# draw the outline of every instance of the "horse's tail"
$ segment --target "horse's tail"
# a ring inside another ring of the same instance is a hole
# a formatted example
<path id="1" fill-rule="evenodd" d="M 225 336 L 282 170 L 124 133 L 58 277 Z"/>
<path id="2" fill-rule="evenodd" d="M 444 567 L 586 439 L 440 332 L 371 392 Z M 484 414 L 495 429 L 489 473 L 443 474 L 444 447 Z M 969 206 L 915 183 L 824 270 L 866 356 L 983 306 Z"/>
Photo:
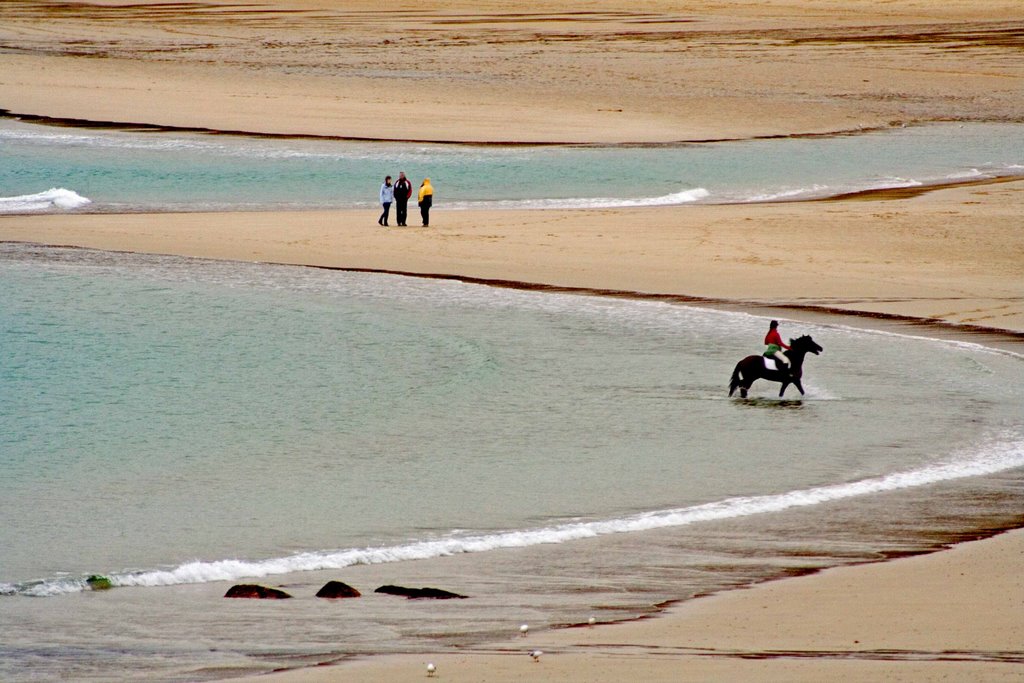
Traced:
<path id="1" fill-rule="evenodd" d="M 742 361 L 737 364 L 732 374 L 729 387 L 729 396 L 732 396 L 735 391 L 740 385 L 740 369 Z"/>

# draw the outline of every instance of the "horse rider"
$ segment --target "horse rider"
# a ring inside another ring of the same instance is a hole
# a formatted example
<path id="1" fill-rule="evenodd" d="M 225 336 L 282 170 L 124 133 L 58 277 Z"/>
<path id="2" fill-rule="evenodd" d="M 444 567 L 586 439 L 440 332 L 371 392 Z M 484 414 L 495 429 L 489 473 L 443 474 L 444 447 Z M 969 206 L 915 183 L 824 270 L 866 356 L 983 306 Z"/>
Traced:
<path id="1" fill-rule="evenodd" d="M 773 319 L 770 323 L 770 328 L 765 337 L 764 342 L 767 346 L 762 356 L 773 358 L 777 361 L 779 370 L 785 373 L 789 373 L 788 358 L 782 353 L 782 349 L 790 349 L 790 347 L 784 343 L 778 330 L 778 321 Z"/>

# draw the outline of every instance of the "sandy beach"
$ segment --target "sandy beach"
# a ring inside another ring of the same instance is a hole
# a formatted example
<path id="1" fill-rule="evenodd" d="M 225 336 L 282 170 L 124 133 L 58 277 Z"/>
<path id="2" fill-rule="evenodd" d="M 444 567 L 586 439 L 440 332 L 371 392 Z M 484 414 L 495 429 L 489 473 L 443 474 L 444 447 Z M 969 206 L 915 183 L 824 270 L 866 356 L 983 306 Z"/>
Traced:
<path id="1" fill-rule="evenodd" d="M 881 3 L 825 1 L 584 3 L 569 11 L 555 3 L 532 0 L 514 9 L 495 3 L 377 4 L 290 0 L 255 4 L 62 3 L 12 0 L 0 6 L 0 109 L 42 119 L 348 138 L 490 142 L 653 142 L 815 134 L 935 120 L 1024 121 L 1020 7 L 1016 0 Z M 742 310 L 779 310 L 788 317 L 851 313 L 860 325 L 925 323 L 915 332 L 971 338 L 1020 352 L 1024 338 L 1024 181 L 962 185 L 909 196 L 882 194 L 838 201 L 722 206 L 531 211 L 446 211 L 440 201 L 430 228 L 380 229 L 364 211 L 0 216 L 0 240 L 475 279 L 500 284 L 664 297 Z M 1024 680 L 1024 533 L 1014 531 L 925 556 L 833 570 L 686 602 L 648 621 L 550 631 L 434 658 L 442 680 L 780 680 Z M 260 677 L 259 681 L 420 680 L 426 661 L 421 656 L 388 656 Z M 536 647 L 546 652 L 537 663 L 524 653 Z"/>
<path id="2" fill-rule="evenodd" d="M 721 303 L 732 302 L 905 316 L 960 325 L 1024 332 L 1024 283 L 1020 276 L 1024 255 L 1024 232 L 1020 228 L 1024 181 L 962 186 L 901 200 L 886 199 L 673 208 L 518 211 L 439 211 L 431 228 L 380 229 L 365 211 L 123 215 L 0 216 L 0 239 L 117 250 L 471 278 L 494 282 L 699 298 Z"/>
<path id="3" fill-rule="evenodd" d="M 1024 634 L 1022 580 L 1016 570 L 1024 554 L 1024 532 L 1015 531 L 989 539 L 955 546 L 953 550 L 885 563 L 831 569 L 813 576 L 770 583 L 684 603 L 653 619 L 617 625 L 573 628 L 520 637 L 514 633 L 488 650 L 440 654 L 435 657 L 404 655 L 358 660 L 345 665 L 262 676 L 247 680 L 313 683 L 336 681 L 411 681 L 424 679 L 427 663 L 435 663 L 438 679 L 454 681 L 612 681 L 633 678 L 646 681 L 819 681 L 833 679 L 848 681 L 1019 681 L 1022 677 L 1020 643 Z M 543 652 L 537 662 L 528 654 L 536 649 Z"/>
<path id="4" fill-rule="evenodd" d="M 99 2 L 67 4 L 42 0 L 9 0 L 0 9 L 0 109 L 24 115 L 269 133 L 323 135 L 375 139 L 544 142 L 640 142 L 722 139 L 833 132 L 925 120 L 1022 121 L 1019 4 L 1013 0 L 883 3 L 861 0 L 837 4 L 823 0 L 705 3 L 650 0 L 637 4 L 597 1 L 566 6 L 545 0 L 518 3 L 513 10 L 499 3 L 446 0 L 432 4 L 352 2 L 285 0 L 237 5 L 223 1 L 189 4 Z"/>

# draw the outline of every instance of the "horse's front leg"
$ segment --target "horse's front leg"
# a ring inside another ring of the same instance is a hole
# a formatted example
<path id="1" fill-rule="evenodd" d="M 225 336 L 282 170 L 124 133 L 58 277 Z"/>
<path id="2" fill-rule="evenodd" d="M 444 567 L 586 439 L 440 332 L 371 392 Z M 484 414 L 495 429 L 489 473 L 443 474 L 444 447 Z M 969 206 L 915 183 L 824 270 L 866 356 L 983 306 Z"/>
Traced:
<path id="1" fill-rule="evenodd" d="M 801 395 L 804 395 L 805 393 L 800 379 L 794 379 L 793 382 L 794 386 L 798 389 Z"/>
<path id="2" fill-rule="evenodd" d="M 790 383 L 790 381 L 786 380 L 782 382 L 782 385 L 779 393 L 779 397 L 781 398 L 785 395 L 784 394 Z"/>

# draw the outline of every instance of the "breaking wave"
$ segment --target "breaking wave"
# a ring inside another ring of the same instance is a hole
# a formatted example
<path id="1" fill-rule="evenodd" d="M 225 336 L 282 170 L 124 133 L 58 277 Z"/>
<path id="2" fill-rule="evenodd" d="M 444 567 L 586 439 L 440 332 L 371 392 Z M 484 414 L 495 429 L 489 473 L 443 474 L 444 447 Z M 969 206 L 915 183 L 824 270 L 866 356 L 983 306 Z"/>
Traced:
<path id="1" fill-rule="evenodd" d="M 485 534 L 456 534 L 398 545 L 300 553 L 284 557 L 261 560 L 241 560 L 193 561 L 171 568 L 108 575 L 112 586 L 150 587 L 238 580 L 307 571 L 335 570 L 357 565 L 367 565 L 418 560 L 503 549 L 562 543 L 606 535 L 644 531 L 775 512 L 827 503 L 844 499 L 917 487 L 963 478 L 991 474 L 1024 466 L 1024 434 L 1014 432 L 1005 434 L 971 453 L 963 453 L 946 461 L 917 469 L 851 482 L 820 486 L 778 494 L 731 498 L 695 506 L 647 512 L 615 519 L 568 522 L 540 528 Z M 16 584 L 0 584 L 0 595 L 18 595 L 44 597 L 90 590 L 85 577 L 33 581 Z"/>
<path id="2" fill-rule="evenodd" d="M 454 202 L 447 208 L 467 209 L 491 207 L 501 209 L 586 209 L 669 206 L 693 203 L 709 197 L 711 193 L 707 189 L 698 187 L 655 197 L 623 198 L 604 197 L 584 198 L 561 198 L 498 200 L 482 202 Z"/>
<path id="3" fill-rule="evenodd" d="M 44 192 L 8 197 L 0 197 L 0 214 L 40 212 L 53 209 L 72 210 L 91 204 L 91 200 L 78 194 L 72 190 L 61 188 L 52 188 Z"/>

